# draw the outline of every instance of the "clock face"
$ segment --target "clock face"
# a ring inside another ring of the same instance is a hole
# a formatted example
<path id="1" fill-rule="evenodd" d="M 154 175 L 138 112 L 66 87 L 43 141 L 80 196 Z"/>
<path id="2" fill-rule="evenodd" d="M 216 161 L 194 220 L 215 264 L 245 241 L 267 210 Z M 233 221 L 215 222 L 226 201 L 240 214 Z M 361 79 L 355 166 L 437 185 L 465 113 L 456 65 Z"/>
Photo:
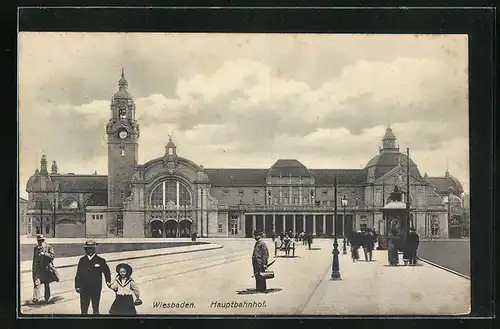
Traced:
<path id="1" fill-rule="evenodd" d="M 124 139 L 127 138 L 128 134 L 125 130 L 123 130 L 119 132 L 119 135 L 120 139 Z"/>

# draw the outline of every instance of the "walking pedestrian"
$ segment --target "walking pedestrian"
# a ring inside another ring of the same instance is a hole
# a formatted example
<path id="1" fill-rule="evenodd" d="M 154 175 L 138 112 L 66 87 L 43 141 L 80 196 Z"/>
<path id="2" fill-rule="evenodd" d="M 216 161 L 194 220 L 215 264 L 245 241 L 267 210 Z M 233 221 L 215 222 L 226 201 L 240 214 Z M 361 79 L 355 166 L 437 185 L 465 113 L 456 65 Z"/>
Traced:
<path id="1" fill-rule="evenodd" d="M 256 290 L 259 292 L 267 292 L 266 279 L 259 274 L 267 269 L 268 259 L 269 255 L 267 247 L 265 243 L 262 239 L 262 233 L 255 231 L 254 236 L 256 242 L 254 246 L 252 257 L 252 265 L 255 279 L 256 283 Z"/>
<path id="2" fill-rule="evenodd" d="M 311 250 L 311 246 L 313 242 L 313 236 L 310 232 L 308 235 L 307 233 L 307 242 L 309 250 Z"/>
<path id="3" fill-rule="evenodd" d="M 125 263 L 121 263 L 116 266 L 117 275 L 114 281 L 111 283 L 110 288 L 115 291 L 115 299 L 110 309 L 109 314 L 124 315 L 137 315 L 135 305 L 143 304 L 140 298 L 140 293 L 137 285 L 131 276 L 133 271 L 131 266 Z M 134 294 L 136 299 L 134 302 Z"/>
<path id="4" fill-rule="evenodd" d="M 358 259 L 359 261 L 359 248 L 361 244 L 360 237 L 360 235 L 361 231 L 359 230 L 356 232 L 353 231 L 351 237 L 351 257 L 353 261 L 354 262 L 356 262 Z"/>
<path id="5" fill-rule="evenodd" d="M 373 252 L 375 245 L 375 237 L 372 230 L 369 230 L 364 236 L 364 243 L 363 247 L 365 256 L 365 261 L 372 261 Z"/>
<path id="6" fill-rule="evenodd" d="M 111 275 L 109 267 L 105 259 L 96 254 L 96 242 L 92 240 L 89 240 L 85 242 L 84 248 L 86 255 L 80 258 L 77 268 L 75 279 L 75 291 L 80 294 L 80 300 L 81 314 L 85 315 L 88 314 L 88 309 L 91 301 L 92 303 L 93 315 L 98 315 L 102 286 L 102 276 L 104 275 L 107 286 L 110 287 L 111 283 Z"/>
<path id="7" fill-rule="evenodd" d="M 399 262 L 398 245 L 399 236 L 398 238 L 398 232 L 396 228 L 392 228 L 388 235 L 388 260 L 390 265 L 393 266 L 397 266 Z"/>
<path id="8" fill-rule="evenodd" d="M 409 231 L 406 238 L 406 247 L 408 255 L 408 261 L 410 266 L 416 265 L 417 261 L 417 252 L 419 244 L 419 236 L 416 232 L 414 228 L 412 226 Z"/>
<path id="9" fill-rule="evenodd" d="M 44 288 L 44 301 L 49 302 L 51 294 L 50 287 L 50 283 L 59 281 L 59 276 L 53 262 L 55 255 L 53 247 L 45 242 L 45 237 L 41 234 L 37 234 L 37 244 L 34 248 L 32 266 L 32 274 L 34 286 L 32 303 L 40 303 L 41 287 L 43 284 Z"/>

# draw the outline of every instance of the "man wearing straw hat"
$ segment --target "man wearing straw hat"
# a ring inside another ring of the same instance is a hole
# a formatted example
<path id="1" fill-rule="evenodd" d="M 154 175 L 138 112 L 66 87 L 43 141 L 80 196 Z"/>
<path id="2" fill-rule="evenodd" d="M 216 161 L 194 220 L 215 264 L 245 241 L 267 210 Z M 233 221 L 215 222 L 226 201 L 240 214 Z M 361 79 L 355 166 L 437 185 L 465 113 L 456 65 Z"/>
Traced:
<path id="1" fill-rule="evenodd" d="M 84 248 L 86 255 L 82 257 L 79 261 L 75 278 L 75 291 L 80 294 L 80 300 L 81 314 L 85 315 L 88 314 L 88 309 L 91 301 L 92 302 L 93 315 L 98 315 L 102 286 L 102 275 L 104 275 L 106 283 L 109 287 L 111 283 L 111 276 L 110 269 L 105 259 L 104 259 L 96 254 L 96 249 L 97 243 L 91 239 L 85 242 Z"/>
<path id="2" fill-rule="evenodd" d="M 52 246 L 51 246 L 45 242 L 45 237 L 41 234 L 37 234 L 37 244 L 34 248 L 32 267 L 32 272 L 34 285 L 34 289 L 32 303 L 40 303 L 41 287 L 44 284 L 44 298 L 45 302 L 48 302 L 51 294 L 50 289 L 50 282 L 59 282 L 59 275 L 53 264 L 55 254 Z"/>

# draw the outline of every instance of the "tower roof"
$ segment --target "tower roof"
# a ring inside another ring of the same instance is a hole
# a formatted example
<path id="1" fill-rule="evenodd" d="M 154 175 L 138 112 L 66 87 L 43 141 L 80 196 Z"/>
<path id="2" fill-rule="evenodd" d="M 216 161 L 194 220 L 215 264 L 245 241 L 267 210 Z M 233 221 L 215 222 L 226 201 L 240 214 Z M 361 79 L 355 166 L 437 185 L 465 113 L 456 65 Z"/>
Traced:
<path id="1" fill-rule="evenodd" d="M 113 97 L 114 99 L 118 98 L 123 99 L 131 99 L 132 97 L 132 95 L 128 92 L 127 88 L 128 86 L 128 82 L 126 78 L 125 79 L 124 69 L 122 66 L 122 70 L 121 77 L 118 83 L 119 90 L 115 93 Z"/>
<path id="2" fill-rule="evenodd" d="M 389 140 L 395 140 L 396 138 L 396 137 L 391 128 L 389 127 L 387 127 L 386 130 L 386 132 L 383 137 L 382 141 Z"/>

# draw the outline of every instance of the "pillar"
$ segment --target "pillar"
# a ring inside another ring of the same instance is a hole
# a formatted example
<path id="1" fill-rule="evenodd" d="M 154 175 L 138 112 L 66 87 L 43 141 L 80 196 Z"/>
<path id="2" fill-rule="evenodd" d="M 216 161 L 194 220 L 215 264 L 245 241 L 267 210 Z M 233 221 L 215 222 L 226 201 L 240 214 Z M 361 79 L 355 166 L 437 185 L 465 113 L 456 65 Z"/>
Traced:
<path id="1" fill-rule="evenodd" d="M 239 218 L 237 223 L 238 233 L 239 234 L 241 234 L 242 233 L 241 228 L 241 224 L 245 219 L 243 212 L 239 213 Z M 245 236 L 246 232 L 243 232 L 243 236 Z M 242 226 L 245 227 L 245 226 L 246 225 Z"/>
<path id="2" fill-rule="evenodd" d="M 293 214 L 293 234 L 297 233 L 296 232 L 296 214 Z"/>
<path id="3" fill-rule="evenodd" d="M 265 235 L 266 229 L 266 215 L 264 214 L 262 214 L 263 220 L 263 232 Z"/>
<path id="4" fill-rule="evenodd" d="M 256 215 L 254 215 L 256 214 L 252 215 L 252 223 L 253 231 L 257 230 L 256 229 Z"/>
<path id="5" fill-rule="evenodd" d="M 325 234 L 326 234 L 326 214 L 323 214 L 322 217 L 323 217 L 322 224 L 323 228 L 322 233 Z"/>
<path id="6" fill-rule="evenodd" d="M 273 232 L 276 232 L 277 234 L 276 229 L 276 214 L 273 213 Z"/>
<path id="7" fill-rule="evenodd" d="M 176 209 L 179 209 L 180 196 L 179 193 L 179 185 L 180 187 L 179 181 L 176 181 Z"/>
<path id="8" fill-rule="evenodd" d="M 284 214 L 282 215 L 282 219 L 283 227 L 282 225 L 283 229 L 283 232 L 286 232 L 286 225 L 285 227 L 286 221 L 286 215 Z"/>
<path id="9" fill-rule="evenodd" d="M 316 233 L 316 216 L 314 213 L 312 220 L 313 218 L 313 233 L 311 234 L 315 235 Z"/>
<path id="10" fill-rule="evenodd" d="M 306 216 L 307 215 L 303 214 L 303 220 L 302 218 L 303 222 L 303 227 L 302 225 L 303 229 L 303 232 L 307 231 L 306 230 Z"/>

